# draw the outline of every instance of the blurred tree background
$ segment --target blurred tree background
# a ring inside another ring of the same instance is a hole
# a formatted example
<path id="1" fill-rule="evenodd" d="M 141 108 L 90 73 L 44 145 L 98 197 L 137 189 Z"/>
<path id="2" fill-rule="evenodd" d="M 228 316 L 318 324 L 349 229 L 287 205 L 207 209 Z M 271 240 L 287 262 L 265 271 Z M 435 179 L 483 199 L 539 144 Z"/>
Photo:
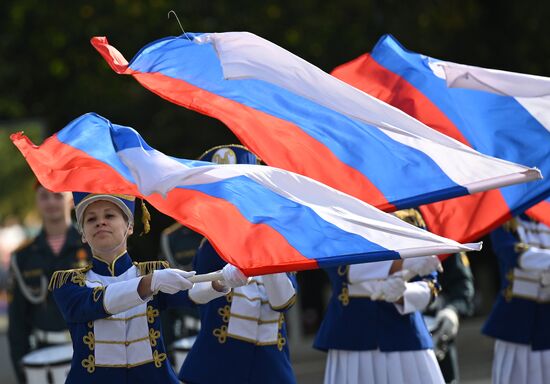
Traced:
<path id="1" fill-rule="evenodd" d="M 32 191 L 28 190 L 31 173 L 19 165 L 9 165 L 22 159 L 6 140 L 15 125 L 24 129 L 26 121 L 42 121 L 45 136 L 57 131 L 83 113 L 94 111 L 117 123 L 135 127 L 153 147 L 173 156 L 195 158 L 210 146 L 237 141 L 231 132 L 220 122 L 174 105 L 149 92 L 130 77 L 117 76 L 88 42 L 92 36 L 106 36 L 129 60 L 145 44 L 169 35 L 180 35 L 181 31 L 175 19 L 167 19 L 167 12 L 173 9 L 178 15 L 184 29 L 191 32 L 250 31 L 272 41 L 327 71 L 370 50 L 382 34 L 391 33 L 407 48 L 438 58 L 462 63 L 541 75 L 550 77 L 550 25 L 547 21 L 550 9 L 550 3 L 529 1 L 466 0 L 460 1 L 417 0 L 413 2 L 361 0 L 322 1 L 304 0 L 296 1 L 192 0 L 180 1 L 158 0 L 119 0 L 71 1 L 5 0 L 0 3 L 0 119 L 2 162 L 12 171 L 0 172 L 0 222 L 10 214 L 24 215 L 25 207 L 32 209 Z M 170 224 L 170 220 L 154 213 L 153 236 L 136 240 L 148 246 L 140 247 L 149 259 L 158 247 L 158 232 Z M 35 143 L 42 140 L 33 133 Z"/>

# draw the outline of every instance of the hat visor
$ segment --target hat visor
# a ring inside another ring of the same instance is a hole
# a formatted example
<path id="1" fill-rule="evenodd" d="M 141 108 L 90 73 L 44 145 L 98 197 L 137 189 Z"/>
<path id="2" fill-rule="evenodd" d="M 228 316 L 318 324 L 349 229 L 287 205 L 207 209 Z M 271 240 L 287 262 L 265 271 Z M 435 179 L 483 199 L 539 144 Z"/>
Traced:
<path id="1" fill-rule="evenodd" d="M 104 194 L 99 194 L 97 195 L 93 195 L 82 200 L 75 208 L 76 217 L 78 226 L 81 231 L 83 227 L 83 216 L 85 211 L 88 206 L 94 202 L 102 200 L 110 202 L 114 204 L 119 207 L 126 216 L 129 222 L 133 222 L 133 214 L 130 210 L 128 206 L 118 198 L 112 195 Z"/>

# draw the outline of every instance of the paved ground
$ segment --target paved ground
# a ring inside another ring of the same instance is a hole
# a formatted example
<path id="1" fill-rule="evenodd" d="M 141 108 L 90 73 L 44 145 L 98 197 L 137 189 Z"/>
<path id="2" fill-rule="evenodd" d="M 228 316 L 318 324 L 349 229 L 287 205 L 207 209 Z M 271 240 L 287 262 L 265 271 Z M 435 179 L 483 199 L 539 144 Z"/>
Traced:
<path id="1" fill-rule="evenodd" d="M 461 383 L 468 384 L 490 384 L 490 375 L 492 355 L 492 340 L 480 335 L 479 331 L 483 319 L 471 319 L 463 322 L 459 335 L 458 344 L 462 378 Z M 313 384 L 322 383 L 325 359 L 325 354 L 311 349 L 312 339 L 306 338 L 296 341 L 291 341 L 293 363 L 298 383 L 303 384 Z M 15 381 L 9 358 L 9 353 L 6 335 L 3 331 L 0 335 L 0 384 L 15 384 Z"/>

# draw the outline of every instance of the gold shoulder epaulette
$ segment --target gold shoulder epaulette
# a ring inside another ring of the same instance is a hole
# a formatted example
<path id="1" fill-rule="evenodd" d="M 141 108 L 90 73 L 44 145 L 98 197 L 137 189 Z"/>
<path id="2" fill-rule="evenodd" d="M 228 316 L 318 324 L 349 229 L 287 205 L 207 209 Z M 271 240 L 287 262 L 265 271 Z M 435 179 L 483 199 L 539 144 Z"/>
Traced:
<path id="1" fill-rule="evenodd" d="M 87 265 L 86 267 L 66 270 L 55 271 L 51 278 L 48 286 L 48 290 L 52 291 L 54 289 L 59 288 L 66 284 L 69 279 L 72 283 L 77 284 L 82 287 L 85 285 L 85 273 L 91 269 L 92 265 Z"/>
<path id="2" fill-rule="evenodd" d="M 170 268 L 170 266 L 168 262 L 164 260 L 157 260 L 159 261 L 154 261 L 140 262 L 136 264 L 137 269 L 138 268 L 140 276 L 144 276 L 151 273 L 156 270 Z"/>
<path id="3" fill-rule="evenodd" d="M 404 221 L 417 227 L 426 229 L 426 225 L 424 220 L 420 212 L 417 209 L 412 208 L 401 210 L 394 212 L 395 216 Z"/>

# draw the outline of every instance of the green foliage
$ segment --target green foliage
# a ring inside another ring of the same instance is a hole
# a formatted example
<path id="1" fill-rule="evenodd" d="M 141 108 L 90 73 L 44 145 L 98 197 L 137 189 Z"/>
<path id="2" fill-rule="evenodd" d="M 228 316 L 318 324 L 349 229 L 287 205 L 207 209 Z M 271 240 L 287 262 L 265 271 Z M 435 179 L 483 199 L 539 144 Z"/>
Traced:
<path id="1" fill-rule="evenodd" d="M 0 4 L 0 120 L 38 118 L 44 121 L 47 135 L 59 130 L 73 119 L 87 112 L 94 111 L 117 123 L 135 127 L 151 145 L 173 156 L 194 158 L 213 145 L 237 141 L 231 132 L 218 121 L 174 105 L 147 91 L 131 78 L 115 75 L 89 43 L 91 36 L 106 36 L 129 60 L 144 45 L 162 37 L 182 34 L 175 19 L 167 19 L 168 10 L 174 9 L 186 31 L 200 32 L 250 31 L 276 43 L 327 71 L 370 50 L 382 34 L 391 33 L 408 48 L 438 58 L 469 64 L 548 76 L 550 72 L 550 24 L 546 20 L 550 6 L 548 2 L 464 0 L 460 1 L 422 0 L 411 2 L 392 0 L 352 0 L 330 1 L 308 0 L 254 1 L 246 0 L 114 0 L 74 1 L 2 0 Z M 26 190 L 27 179 L 18 176 L 27 173 L 12 161 L 21 157 L 5 150 L 11 145 L 3 134 L 0 149 L 4 166 L 0 174 L 0 184 L 11 192 L 2 194 L 0 212 L 21 212 L 23 199 L 13 192 Z M 170 221 L 154 222 L 153 229 L 166 227 Z"/>
<path id="2" fill-rule="evenodd" d="M 0 165 L 0 183 L 1 187 L 0 198 L 0 226 L 6 217 L 15 216 L 21 218 L 34 208 L 34 184 L 36 180 L 32 172 L 21 154 L 13 144 L 9 138 L 10 134 L 17 132 L 22 131 L 35 143 L 40 143 L 42 137 L 43 125 L 37 121 L 20 121 L 22 122 L 7 124 L 0 124 Z"/>
<path id="3" fill-rule="evenodd" d="M 0 118 L 25 118 L 32 116 L 44 118 L 49 133 L 59 130 L 74 118 L 86 112 L 95 111 L 118 123 L 134 126 L 154 145 L 173 155 L 194 157 L 210 146 L 236 139 L 220 122 L 174 106 L 145 90 L 132 79 L 115 75 L 90 45 L 91 36 L 104 35 L 129 59 L 145 44 L 168 35 L 179 35 L 181 32 L 175 18 L 167 19 L 167 12 L 172 9 L 177 12 L 184 28 L 189 31 L 200 32 L 246 30 L 267 38 L 327 71 L 370 50 L 383 33 L 392 33 L 408 48 L 439 58 L 471 64 L 542 75 L 550 74 L 550 46 L 546 42 L 550 27 L 543 17 L 550 7 L 543 2 L 531 7 L 525 2 L 503 2 L 474 0 L 454 1 L 419 0 L 414 2 L 361 0 L 333 1 L 303 0 L 299 1 L 199 0 L 178 1 L 160 0 L 113 0 L 43 2 L 34 0 L 0 1 L 0 85 Z"/>

